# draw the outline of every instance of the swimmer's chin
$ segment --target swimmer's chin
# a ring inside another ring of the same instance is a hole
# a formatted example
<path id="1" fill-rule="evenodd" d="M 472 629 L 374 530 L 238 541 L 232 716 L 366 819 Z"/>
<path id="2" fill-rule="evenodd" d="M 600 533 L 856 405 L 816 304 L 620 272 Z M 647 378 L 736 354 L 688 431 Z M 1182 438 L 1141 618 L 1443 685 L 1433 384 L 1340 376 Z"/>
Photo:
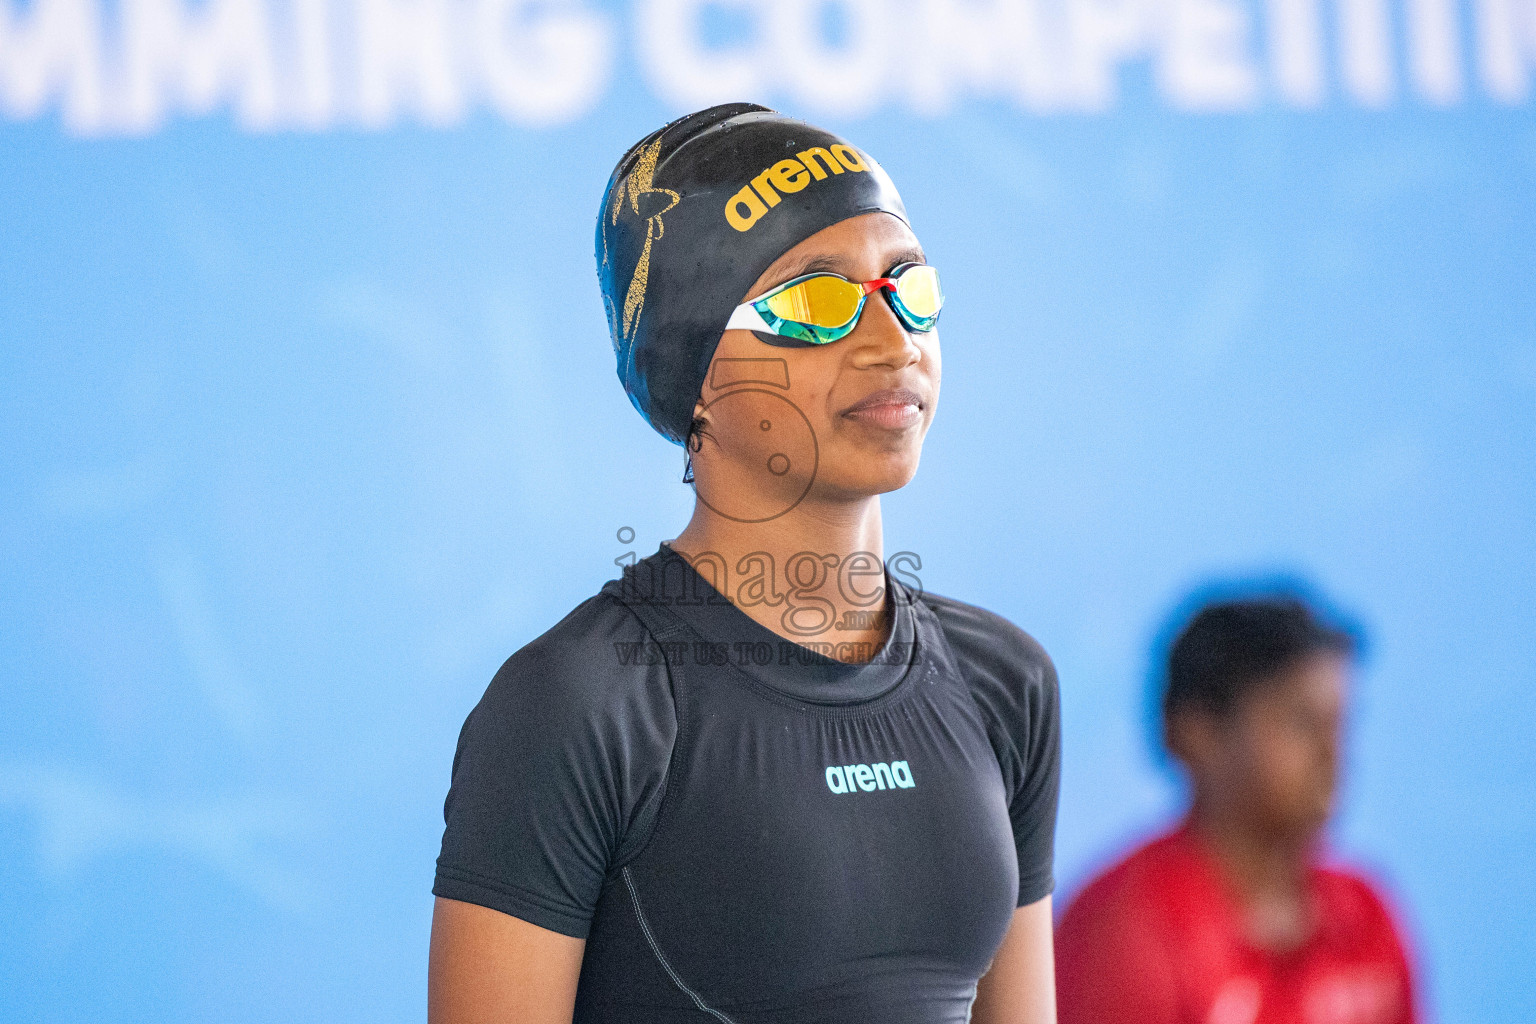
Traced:
<path id="1" fill-rule="evenodd" d="M 888 493 L 901 489 L 914 479 L 919 467 L 921 449 L 920 444 L 912 447 L 905 445 L 896 450 L 867 450 L 845 461 L 839 460 L 850 471 L 841 473 L 825 462 L 816 482 L 822 497 L 846 500 Z"/>

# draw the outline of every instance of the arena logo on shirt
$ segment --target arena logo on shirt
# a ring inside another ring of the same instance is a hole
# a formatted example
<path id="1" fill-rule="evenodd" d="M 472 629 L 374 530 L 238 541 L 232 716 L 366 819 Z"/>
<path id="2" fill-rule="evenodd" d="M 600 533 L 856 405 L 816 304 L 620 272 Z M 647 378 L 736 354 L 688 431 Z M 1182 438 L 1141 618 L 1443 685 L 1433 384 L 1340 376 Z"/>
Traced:
<path id="1" fill-rule="evenodd" d="M 878 790 L 915 788 L 915 783 L 908 762 L 903 760 L 885 763 L 830 766 L 825 769 L 825 778 L 828 788 L 835 794 L 855 793 L 860 790 L 867 792 Z"/>

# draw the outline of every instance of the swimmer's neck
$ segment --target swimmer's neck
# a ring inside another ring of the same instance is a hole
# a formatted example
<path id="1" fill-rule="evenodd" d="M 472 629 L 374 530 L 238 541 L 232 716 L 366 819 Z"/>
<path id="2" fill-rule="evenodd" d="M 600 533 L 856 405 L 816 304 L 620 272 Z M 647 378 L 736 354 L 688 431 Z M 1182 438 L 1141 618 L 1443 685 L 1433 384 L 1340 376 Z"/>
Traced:
<path id="1" fill-rule="evenodd" d="M 749 555 L 766 556 L 775 577 L 772 594 L 783 595 L 795 587 L 786 574 L 799 569 L 801 582 L 810 580 L 815 567 L 806 562 L 807 551 L 822 559 L 821 587 L 800 593 L 799 599 L 818 598 L 831 603 L 830 627 L 813 634 L 791 632 L 783 621 L 786 608 L 783 599 L 772 603 L 745 598 L 732 583 L 726 589 L 726 596 L 746 614 L 775 633 L 800 643 L 856 644 L 852 650 L 876 651 L 887 636 L 890 618 L 885 594 L 873 599 L 864 596 L 883 590 L 883 527 L 878 494 L 832 503 L 807 499 L 789 511 L 766 522 L 745 523 L 720 515 L 698 500 L 688 526 L 668 546 L 697 564 L 701 555 L 718 555 L 734 581 L 761 567 L 738 568 Z M 864 661 L 869 655 L 843 659 Z"/>
<path id="2" fill-rule="evenodd" d="M 1316 924 L 1309 899 L 1308 878 L 1314 859 L 1317 837 L 1312 835 L 1278 835 L 1254 825 L 1239 814 L 1218 813 L 1198 795 L 1190 815 L 1191 826 L 1215 861 L 1231 894 L 1237 899 L 1244 930 L 1255 946 L 1278 952 L 1297 947 L 1309 937 Z"/>

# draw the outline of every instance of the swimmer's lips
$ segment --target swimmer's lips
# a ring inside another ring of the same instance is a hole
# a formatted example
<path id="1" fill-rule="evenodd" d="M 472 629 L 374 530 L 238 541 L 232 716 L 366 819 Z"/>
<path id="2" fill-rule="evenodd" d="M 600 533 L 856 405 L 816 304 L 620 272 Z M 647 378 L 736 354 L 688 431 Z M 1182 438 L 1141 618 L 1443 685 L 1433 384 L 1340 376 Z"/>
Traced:
<path id="1" fill-rule="evenodd" d="M 923 399 L 918 393 L 908 388 L 895 387 L 875 392 L 842 411 L 841 416 L 888 429 L 903 429 L 920 421 L 924 407 Z"/>

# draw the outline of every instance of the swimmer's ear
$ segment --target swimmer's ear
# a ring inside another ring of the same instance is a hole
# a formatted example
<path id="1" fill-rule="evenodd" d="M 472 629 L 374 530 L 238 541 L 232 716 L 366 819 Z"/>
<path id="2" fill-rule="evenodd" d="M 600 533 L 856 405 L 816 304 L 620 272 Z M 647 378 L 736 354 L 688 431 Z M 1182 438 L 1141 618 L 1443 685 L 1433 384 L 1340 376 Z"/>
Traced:
<path id="1" fill-rule="evenodd" d="M 682 483 L 693 484 L 695 479 L 692 455 L 702 449 L 703 441 L 709 425 L 707 419 L 704 415 L 705 407 L 701 399 L 695 406 L 691 422 L 684 441 L 685 457 L 685 464 Z"/>

